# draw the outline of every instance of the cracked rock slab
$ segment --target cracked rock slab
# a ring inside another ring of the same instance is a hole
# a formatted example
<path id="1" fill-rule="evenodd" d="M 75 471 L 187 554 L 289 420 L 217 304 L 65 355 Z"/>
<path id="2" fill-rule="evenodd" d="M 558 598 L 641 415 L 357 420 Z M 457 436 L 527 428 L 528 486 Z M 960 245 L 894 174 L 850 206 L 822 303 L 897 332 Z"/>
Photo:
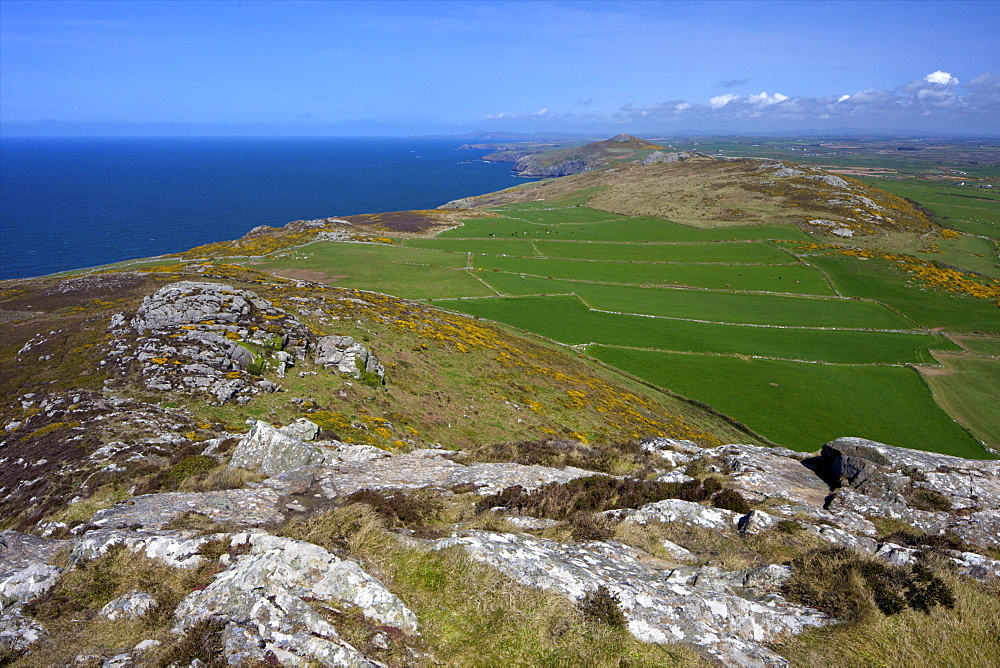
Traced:
<path id="1" fill-rule="evenodd" d="M 477 531 L 470 531 L 436 542 L 437 548 L 459 547 L 467 551 L 473 558 L 496 567 L 524 585 L 553 591 L 573 600 L 579 600 L 602 585 L 619 598 L 630 633 L 645 642 L 691 644 L 710 660 L 733 666 L 780 666 L 788 663 L 763 645 L 785 633 L 796 633 L 807 627 L 825 625 L 829 620 L 821 612 L 791 604 L 776 593 L 765 593 L 759 601 L 728 593 L 747 586 L 765 590 L 787 577 L 784 567 L 764 569 L 758 574 L 699 573 L 693 569 L 674 569 L 668 574 L 648 565 L 648 557 L 639 551 L 617 543 L 591 542 L 568 545 L 530 536 Z"/>
<path id="2" fill-rule="evenodd" d="M 324 495 L 330 498 L 348 495 L 361 489 L 392 490 L 427 488 L 447 489 L 461 485 L 473 485 L 481 495 L 493 494 L 513 485 L 520 485 L 529 491 L 550 483 L 563 483 L 577 478 L 598 474 L 571 467 L 560 469 L 541 466 L 510 463 L 476 463 L 463 465 L 432 452 L 416 451 L 405 455 L 366 462 L 343 462 L 318 469 L 317 478 Z"/>
<path id="3" fill-rule="evenodd" d="M 228 621 L 224 635 L 225 654 L 231 663 L 259 659 L 271 653 L 288 666 L 316 661 L 323 665 L 368 666 L 374 664 L 341 638 L 334 627 L 317 611 L 315 606 L 328 606 L 340 610 L 346 605 L 357 609 L 377 623 L 397 628 L 410 635 L 417 632 L 417 617 L 392 593 L 353 562 L 340 559 L 319 546 L 291 539 L 259 533 L 235 535 L 232 540 L 233 547 L 250 549 L 204 589 L 190 594 L 180 603 L 175 613 L 175 632 L 182 633 L 201 620 L 212 618 Z"/>

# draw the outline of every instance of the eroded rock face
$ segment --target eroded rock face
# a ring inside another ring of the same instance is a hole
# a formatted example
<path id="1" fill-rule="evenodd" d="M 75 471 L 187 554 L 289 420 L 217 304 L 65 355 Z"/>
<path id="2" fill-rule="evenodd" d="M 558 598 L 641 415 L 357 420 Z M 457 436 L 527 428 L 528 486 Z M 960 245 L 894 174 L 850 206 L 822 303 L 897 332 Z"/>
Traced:
<path id="1" fill-rule="evenodd" d="M 881 517 L 901 520 L 922 531 L 933 534 L 954 533 L 974 545 L 1000 547 L 1000 461 L 974 460 L 894 447 L 860 438 L 849 437 L 835 440 L 823 446 L 822 457 L 831 475 L 839 479 L 843 486 L 829 502 L 829 508 L 874 517 Z"/>
<path id="2" fill-rule="evenodd" d="M 480 495 L 493 494 L 513 485 L 520 485 L 529 491 L 549 483 L 567 482 L 573 479 L 597 474 L 568 466 L 562 469 L 512 463 L 473 463 L 466 466 L 446 458 L 448 451 L 418 450 L 405 455 L 365 462 L 343 462 L 317 469 L 317 478 L 319 486 L 328 498 L 348 495 L 361 489 L 396 490 L 427 488 L 450 489 L 457 486 L 473 486 Z"/>
<path id="3" fill-rule="evenodd" d="M 262 526 L 282 521 L 286 517 L 280 505 L 280 494 L 270 487 L 262 486 L 256 488 L 224 490 L 207 492 L 171 492 L 138 496 L 96 513 L 90 523 L 99 528 L 118 529 L 141 527 L 157 530 L 166 528 L 170 523 L 190 513 L 201 515 L 209 521 L 240 526 Z"/>
<path id="4" fill-rule="evenodd" d="M 398 598 L 353 562 L 342 560 L 316 545 L 265 534 L 244 534 L 233 536 L 232 547 L 246 547 L 249 553 L 239 557 L 205 589 L 191 593 L 179 604 L 175 614 L 175 631 L 180 632 L 209 617 L 226 621 L 225 652 L 231 663 L 244 663 L 251 660 L 266 660 L 267 652 L 277 656 L 279 660 L 316 661 L 324 665 L 373 665 L 357 650 L 342 639 L 335 628 L 316 610 L 323 605 L 342 610 L 347 606 L 357 609 L 376 623 L 397 628 L 410 635 L 417 632 L 417 618 Z"/>
<path id="5" fill-rule="evenodd" d="M 684 567 L 670 568 L 651 566 L 647 555 L 619 543 L 593 542 L 567 545 L 531 536 L 472 531 L 437 542 L 437 548 L 460 547 L 476 559 L 496 567 L 523 584 L 553 591 L 576 601 L 603 585 L 619 598 L 630 632 L 642 641 L 661 643 L 685 642 L 693 644 L 710 657 L 728 666 L 788 665 L 784 659 L 763 645 L 783 634 L 829 623 L 822 613 L 787 602 L 776 592 L 788 574 L 780 567 L 733 573 Z"/>

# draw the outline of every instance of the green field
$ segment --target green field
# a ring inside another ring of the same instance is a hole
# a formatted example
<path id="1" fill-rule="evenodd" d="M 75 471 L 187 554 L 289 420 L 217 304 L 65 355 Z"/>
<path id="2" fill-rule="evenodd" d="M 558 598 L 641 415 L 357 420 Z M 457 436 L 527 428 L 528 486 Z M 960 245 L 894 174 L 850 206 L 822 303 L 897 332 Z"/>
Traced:
<path id="1" fill-rule="evenodd" d="M 1000 385 L 1000 360 L 966 355 L 936 354 L 937 359 L 944 365 L 945 373 L 926 375 L 926 381 L 947 411 L 979 438 L 995 448 L 1000 448 L 1000 402 L 997 395 L 997 389 Z"/>
<path id="2" fill-rule="evenodd" d="M 943 183 L 933 183 L 870 178 L 863 180 L 873 186 L 903 197 L 917 201 L 948 227 L 974 235 L 980 235 L 1000 239 L 1000 194 L 996 190 L 982 189 L 969 186 L 959 186 Z M 962 179 L 957 175 L 956 180 Z"/>
<path id="3" fill-rule="evenodd" d="M 450 239 L 435 238 L 431 239 L 408 239 L 403 242 L 404 247 L 449 251 L 468 252 L 480 254 L 490 254 L 534 257 L 539 255 L 531 241 L 527 241 L 500 239 Z"/>
<path id="4" fill-rule="evenodd" d="M 1000 355 L 1000 339 L 970 334 L 1000 332 L 1000 309 L 988 300 L 947 294 L 916 281 L 891 261 L 805 251 L 801 260 L 770 242 L 814 240 L 790 224 L 699 229 L 651 217 L 626 217 L 581 206 L 557 206 L 540 201 L 490 209 L 502 217 L 472 219 L 431 239 L 404 239 L 399 246 L 317 243 L 263 264 L 289 275 L 441 303 L 446 308 L 530 331 L 566 345 L 587 346 L 598 358 L 649 381 L 712 405 L 780 444 L 808 451 L 837 436 L 856 435 L 905 446 L 979 457 L 987 455 L 971 435 L 948 417 L 940 405 L 987 441 L 999 431 L 997 413 L 981 406 L 1000 392 L 995 360 L 972 357 L 942 335 L 927 330 L 942 328 L 975 353 Z M 921 257 L 925 241 L 900 235 L 884 238 L 895 250 L 988 276 L 1000 275 L 994 241 L 963 234 L 956 239 L 934 239 L 941 252 Z M 1000 228 L 990 201 L 965 197 L 971 190 L 895 182 L 898 194 L 918 200 L 926 195 L 951 227 L 967 231 Z M 922 380 L 910 364 L 934 364 L 933 351 L 952 365 L 953 373 Z"/>
<path id="5" fill-rule="evenodd" d="M 910 368 L 888 367 L 848 367 L 765 360 L 743 360 L 738 358 L 628 350 L 593 346 L 588 352 L 607 363 L 686 396 L 696 398 L 745 423 L 766 437 L 786 447 L 807 452 L 816 450 L 825 442 L 843 436 L 859 436 L 893 445 L 981 459 L 985 454 L 980 444 L 958 425 L 936 404 L 916 371 Z"/>
<path id="6" fill-rule="evenodd" d="M 560 294 L 576 294 L 591 308 L 610 311 L 719 322 L 792 326 L 885 329 L 913 329 L 916 325 L 877 303 L 848 299 L 768 294 L 754 294 L 668 288 L 646 288 L 634 286 L 606 285 L 487 272 L 476 274 L 503 295 L 520 296 Z"/>
<path id="7" fill-rule="evenodd" d="M 897 364 L 935 361 L 928 350 L 960 350 L 958 346 L 943 337 L 927 334 L 816 330 L 750 326 L 721 325 L 591 311 L 575 297 L 547 297 L 470 299 L 439 302 L 444 307 L 529 330 L 568 345 L 599 343 L 616 346 L 726 354 L 735 354 L 852 364 L 884 363 Z"/>
<path id="8" fill-rule="evenodd" d="M 796 227 L 789 225 L 767 225 L 712 229 L 699 229 L 655 218 L 635 217 L 621 219 L 615 222 L 567 224 L 525 222 L 508 218 L 494 219 L 476 219 L 463 221 L 463 226 L 440 233 L 437 238 L 511 238 L 554 239 L 590 241 L 707 242 L 715 241 L 775 239 L 797 241 L 809 241 L 809 237 Z"/>
<path id="9" fill-rule="evenodd" d="M 473 260 L 474 266 L 479 269 L 566 279 L 644 285 L 665 285 L 819 295 L 832 295 L 833 291 L 820 272 L 803 264 L 776 266 L 736 265 L 687 265 L 641 264 L 578 260 L 476 256 Z"/>
<path id="10" fill-rule="evenodd" d="M 534 246 L 542 256 L 552 258 L 565 258 L 615 261 L 685 263 L 723 263 L 734 264 L 747 263 L 770 264 L 792 264 L 796 260 L 783 251 L 761 242 L 672 243 L 668 244 L 588 242 L 536 241 Z"/>
<path id="11" fill-rule="evenodd" d="M 843 295 L 880 301 L 899 311 L 924 327 L 931 328 L 942 327 L 952 332 L 1000 331 L 1000 310 L 988 300 L 947 294 L 939 291 L 922 290 L 907 284 L 908 278 L 888 262 L 881 260 L 860 261 L 836 254 L 810 258 L 811 263 L 826 270 Z"/>
<path id="12" fill-rule="evenodd" d="M 982 355 L 988 355 L 1000 358 L 1000 337 L 970 337 L 964 336 L 959 339 L 960 345 L 974 353 L 978 353 Z"/>
<path id="13" fill-rule="evenodd" d="M 529 222 L 552 225 L 583 223 L 589 223 L 626 220 L 625 216 L 586 207 L 577 207 L 545 209 L 530 209 L 501 207 L 490 210 L 496 213 Z"/>
<path id="14" fill-rule="evenodd" d="M 412 299 L 491 295 L 492 291 L 468 272 L 462 270 L 467 264 L 467 254 L 421 249 L 414 249 L 383 245 L 328 242 L 318 242 L 302 247 L 286 258 L 271 260 L 255 264 L 258 268 L 315 280 L 321 280 L 337 286 L 364 289 Z"/>

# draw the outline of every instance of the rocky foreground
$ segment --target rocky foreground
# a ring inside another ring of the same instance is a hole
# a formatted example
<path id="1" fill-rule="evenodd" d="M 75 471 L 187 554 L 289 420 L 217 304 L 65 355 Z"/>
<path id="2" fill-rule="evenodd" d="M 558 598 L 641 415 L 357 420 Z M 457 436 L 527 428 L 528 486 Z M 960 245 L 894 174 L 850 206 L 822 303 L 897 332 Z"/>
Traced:
<path id="1" fill-rule="evenodd" d="M 245 431 L 211 432 L 185 411 L 124 395 L 137 382 L 159 395 L 240 407 L 278 390 L 285 375 L 336 374 L 377 386 L 386 379 L 384 363 L 358 340 L 340 335 L 317 336 L 292 313 L 252 292 L 221 283 L 182 280 L 157 289 L 134 310 L 111 316 L 101 366 L 109 370 L 103 391 L 33 392 L 16 397 L 23 416 L 4 425 L 2 499 L 8 508 L 21 508 L 19 530 L 0 531 L 0 650 L 3 658 L 36 666 L 75 623 L 126 629 L 126 652 L 77 655 L 78 665 L 271 665 L 428 665 L 438 661 L 422 634 L 425 626 L 397 582 L 383 578 L 382 556 L 395 551 L 460 554 L 527 588 L 545 590 L 650 644 L 687 647 L 712 664 L 744 666 L 785 665 L 780 644 L 803 630 L 835 624 L 858 611 L 829 604 L 804 577 L 818 563 L 836 570 L 833 589 L 847 591 L 867 578 L 876 595 L 864 599 L 888 615 L 908 606 L 925 610 L 955 603 L 938 571 L 986 584 L 1000 575 L 1000 462 L 967 460 L 845 437 L 826 444 L 817 455 L 741 443 L 711 447 L 683 439 L 656 437 L 615 448 L 632 448 L 629 475 L 615 475 L 595 447 L 557 438 L 509 445 L 510 462 L 440 447 L 381 447 L 347 442 L 305 417 L 283 427 L 250 417 Z M 146 473 L 120 500 L 92 505 L 104 481 L 135 470 Z M 55 330 L 24 342 L 16 361 L 24 365 L 51 348 Z M 578 466 L 544 466 L 536 453 L 576 453 Z M 214 473 L 200 488 L 174 484 L 196 471 Z M 756 546 L 741 562 L 726 551 L 743 544 Z M 315 306 L 309 299 L 294 297 L 304 318 Z M 121 589 L 124 581 L 145 582 L 144 588 Z"/>
<path id="2" fill-rule="evenodd" d="M 47 628 L 25 612 L 25 606 L 45 596 L 66 574 L 120 546 L 176 569 L 193 569 L 214 558 L 219 570 L 210 583 L 182 599 L 172 613 L 172 632 L 181 636 L 207 619 L 220 624 L 224 657 L 232 666 L 254 661 L 298 665 L 312 660 L 327 665 L 377 665 L 339 636 L 337 628 L 316 611 L 316 606 L 351 607 L 378 625 L 396 630 L 400 638 L 420 634 L 420 622 L 406 604 L 360 565 L 314 544 L 271 533 L 284 522 L 365 489 L 385 493 L 420 490 L 442 496 L 472 494 L 485 498 L 512 487 L 524 493 L 600 474 L 584 470 L 503 463 L 461 463 L 461 453 L 426 449 L 393 456 L 374 447 L 316 440 L 319 428 L 305 419 L 281 429 L 257 420 L 228 455 L 229 466 L 264 470 L 269 477 L 240 489 L 140 495 L 101 511 L 60 540 L 12 531 L 0 533 L 0 599 L 4 605 L 0 640 L 8 652 L 28 652 L 47 638 Z M 726 486 L 757 506 L 744 513 L 673 498 L 603 512 L 609 521 L 642 529 L 654 525 L 680 525 L 726 534 L 752 535 L 772 531 L 801 531 L 825 543 L 874 556 L 898 567 L 917 562 L 925 551 L 936 551 L 967 577 L 983 580 L 1000 576 L 1000 562 L 971 549 L 1000 546 L 1000 464 L 899 449 L 854 437 L 828 443 L 817 458 L 782 449 L 735 444 L 706 450 L 684 440 L 648 439 L 642 447 L 659 461 L 658 476 L 674 482 L 692 479 L 683 472 L 694 464 L 724 478 Z M 791 602 L 782 594 L 794 568 L 783 563 L 732 571 L 708 564 L 684 545 L 662 539 L 658 555 L 614 540 L 554 540 L 537 534 L 560 521 L 532 517 L 498 506 L 491 509 L 519 531 L 492 531 L 455 526 L 446 538 L 421 538 L 401 530 L 396 539 L 424 550 L 460 549 L 528 586 L 547 589 L 578 602 L 602 586 L 618 600 L 630 633 L 647 642 L 690 644 L 708 660 L 726 665 L 781 665 L 785 662 L 768 644 L 803 629 L 837 622 L 821 611 Z M 135 590 L 108 602 L 99 613 L 108 619 L 142 617 L 158 605 L 150 594 Z M 907 544 L 877 539 L 876 519 L 901 520 L 919 530 Z M 128 665 L 159 645 L 158 639 L 139 638 L 127 656 L 104 657 L 106 665 Z M 194 515 L 228 532 L 171 529 L 180 519 Z M 959 537 L 964 547 L 941 549 L 941 536 Z M 212 441 L 203 454 L 222 459 Z"/>

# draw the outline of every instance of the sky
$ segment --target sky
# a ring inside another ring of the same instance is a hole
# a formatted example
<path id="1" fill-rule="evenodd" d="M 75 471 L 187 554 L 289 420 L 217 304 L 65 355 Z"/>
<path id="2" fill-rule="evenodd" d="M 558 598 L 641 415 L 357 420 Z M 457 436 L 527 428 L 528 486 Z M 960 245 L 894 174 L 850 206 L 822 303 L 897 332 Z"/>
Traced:
<path id="1" fill-rule="evenodd" d="M 0 0 L 0 135 L 378 135 L 459 134 L 473 131 L 667 134 L 689 132 L 735 133 L 855 130 L 1000 135 L 1000 1 L 832 1 L 732 2 L 466 1 L 395 2 L 131 0 L 127 2 Z"/>

